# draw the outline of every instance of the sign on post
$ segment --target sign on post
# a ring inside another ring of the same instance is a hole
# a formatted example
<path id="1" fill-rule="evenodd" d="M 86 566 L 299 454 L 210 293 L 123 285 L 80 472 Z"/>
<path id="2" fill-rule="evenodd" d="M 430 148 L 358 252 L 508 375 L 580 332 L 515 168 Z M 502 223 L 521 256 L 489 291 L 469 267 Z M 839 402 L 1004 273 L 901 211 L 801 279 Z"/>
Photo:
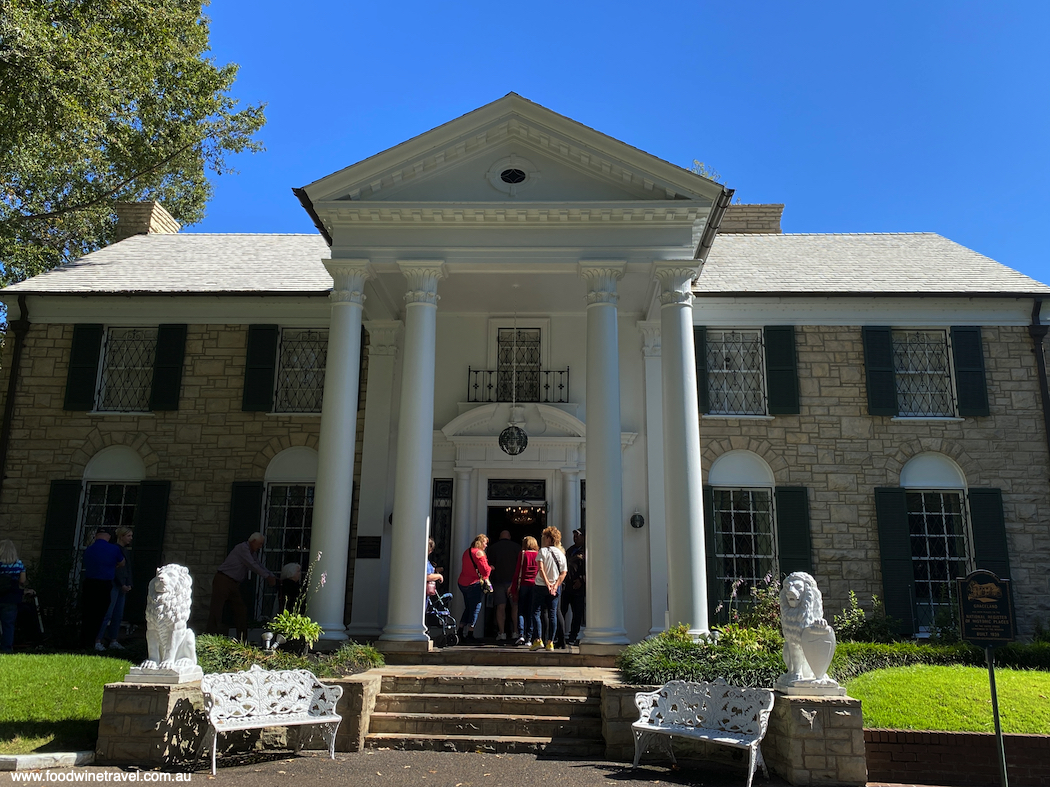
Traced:
<path id="1" fill-rule="evenodd" d="M 1001 783 L 1002 787 L 1008 787 L 1008 777 L 996 689 L 992 648 L 1014 641 L 1016 637 L 1016 628 L 1009 580 L 1002 580 L 992 572 L 979 569 L 962 578 L 957 578 L 961 639 L 976 646 L 984 648 L 989 675 L 991 699 L 998 751 Z"/>
<path id="2" fill-rule="evenodd" d="M 1016 629 L 1009 580 L 1001 580 L 992 572 L 979 569 L 962 578 L 957 578 L 960 613 L 960 635 L 963 640 L 982 648 L 988 648 L 1004 645 L 1016 639 Z"/>

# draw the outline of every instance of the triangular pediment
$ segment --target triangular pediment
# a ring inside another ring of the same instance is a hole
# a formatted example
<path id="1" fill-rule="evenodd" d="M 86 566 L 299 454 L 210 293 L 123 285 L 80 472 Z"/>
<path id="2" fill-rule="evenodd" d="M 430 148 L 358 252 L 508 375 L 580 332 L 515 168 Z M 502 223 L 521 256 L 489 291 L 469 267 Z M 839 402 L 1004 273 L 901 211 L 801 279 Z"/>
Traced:
<path id="1" fill-rule="evenodd" d="M 722 194 L 723 187 L 511 93 L 477 110 L 304 187 L 313 204 L 345 201 L 412 204 L 430 203 L 541 202 L 578 203 L 655 202 L 682 201 L 707 208 Z"/>

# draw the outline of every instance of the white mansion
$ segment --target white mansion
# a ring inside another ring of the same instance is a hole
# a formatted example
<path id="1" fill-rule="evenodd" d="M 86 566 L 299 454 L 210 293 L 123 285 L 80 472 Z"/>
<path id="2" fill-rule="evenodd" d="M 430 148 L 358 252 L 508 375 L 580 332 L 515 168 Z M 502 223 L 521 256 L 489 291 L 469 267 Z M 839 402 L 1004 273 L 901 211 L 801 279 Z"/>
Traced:
<path id="1" fill-rule="evenodd" d="M 421 612 L 428 534 L 453 590 L 462 553 L 475 534 L 510 530 L 517 540 L 548 525 L 587 531 L 589 591 L 584 648 L 603 653 L 680 622 L 706 631 L 734 584 L 806 569 L 818 579 L 830 619 L 854 590 L 867 606 L 876 593 L 910 633 L 927 633 L 951 601 L 952 579 L 980 566 L 1012 579 L 1022 633 L 1050 617 L 1050 464 L 1041 308 L 1050 288 L 935 234 L 781 234 L 781 205 L 732 205 L 732 191 L 512 94 L 295 191 L 319 230 L 316 235 L 184 234 L 159 205 L 121 206 L 125 240 L 0 292 L 11 319 L 4 355 L 0 537 L 13 537 L 41 576 L 64 578 L 96 526 L 133 523 L 139 589 L 162 561 L 184 563 L 195 576 L 196 621 L 206 612 L 211 577 L 231 545 L 262 529 L 268 565 L 318 560 L 327 581 L 310 602 L 329 639 L 375 637 L 390 651 L 428 648 Z M 270 614 L 272 590 L 255 588 L 256 615 Z"/>

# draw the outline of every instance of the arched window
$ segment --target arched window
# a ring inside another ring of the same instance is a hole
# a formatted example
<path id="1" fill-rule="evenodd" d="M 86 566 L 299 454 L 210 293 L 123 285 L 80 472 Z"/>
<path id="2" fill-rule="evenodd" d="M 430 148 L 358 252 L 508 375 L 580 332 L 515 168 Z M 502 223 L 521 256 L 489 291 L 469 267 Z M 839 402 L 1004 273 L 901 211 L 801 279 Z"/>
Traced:
<path id="1" fill-rule="evenodd" d="M 725 620 L 730 608 L 750 598 L 749 588 L 764 585 L 767 579 L 778 576 L 777 541 L 774 519 L 774 479 L 772 471 L 762 458 L 750 451 L 735 450 L 718 457 L 709 470 L 710 502 L 708 511 L 713 517 L 706 530 L 713 543 L 707 545 L 709 579 L 717 620 Z"/>
<path id="2" fill-rule="evenodd" d="M 288 563 L 299 563 L 305 573 L 311 562 L 310 548 L 315 485 L 319 458 L 315 450 L 300 446 L 286 449 L 277 454 L 270 462 L 265 473 L 266 491 L 264 516 L 261 531 L 267 537 L 262 560 L 270 571 L 280 577 L 282 567 Z M 277 599 L 277 587 L 270 588 L 261 578 L 257 578 L 257 617 L 274 615 Z"/>
<path id="3" fill-rule="evenodd" d="M 916 455 L 901 470 L 901 486 L 905 491 L 914 585 L 915 623 L 920 634 L 931 631 L 939 624 L 938 615 L 954 615 L 955 601 L 955 578 L 965 576 L 971 569 L 971 551 L 966 509 L 966 481 L 961 469 L 949 457 L 936 453 L 929 452 Z"/>
<path id="4" fill-rule="evenodd" d="M 139 500 L 140 483 L 145 479 L 145 465 L 137 452 L 126 446 L 111 446 L 101 450 L 90 459 L 83 473 L 84 483 L 83 509 L 78 521 L 75 543 L 77 554 L 74 564 L 73 580 L 79 580 L 83 550 L 93 542 L 97 531 L 102 528 L 133 527 L 135 520 L 136 507 Z"/>

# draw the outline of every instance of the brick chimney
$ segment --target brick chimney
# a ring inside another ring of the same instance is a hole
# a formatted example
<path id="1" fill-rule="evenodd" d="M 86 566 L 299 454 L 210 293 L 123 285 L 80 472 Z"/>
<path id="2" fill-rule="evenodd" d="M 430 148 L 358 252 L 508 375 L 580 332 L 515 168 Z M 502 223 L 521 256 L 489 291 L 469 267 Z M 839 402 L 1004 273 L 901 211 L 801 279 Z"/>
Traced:
<path id="1" fill-rule="evenodd" d="M 159 202 L 152 201 L 133 203 L 117 203 L 114 208 L 117 215 L 117 222 L 115 242 L 120 241 L 135 235 L 160 233 L 173 234 L 178 232 L 181 226 L 166 210 Z"/>
<path id="2" fill-rule="evenodd" d="M 719 234 L 781 234 L 781 220 L 784 204 L 734 204 L 729 206 L 722 220 L 719 230 Z"/>

